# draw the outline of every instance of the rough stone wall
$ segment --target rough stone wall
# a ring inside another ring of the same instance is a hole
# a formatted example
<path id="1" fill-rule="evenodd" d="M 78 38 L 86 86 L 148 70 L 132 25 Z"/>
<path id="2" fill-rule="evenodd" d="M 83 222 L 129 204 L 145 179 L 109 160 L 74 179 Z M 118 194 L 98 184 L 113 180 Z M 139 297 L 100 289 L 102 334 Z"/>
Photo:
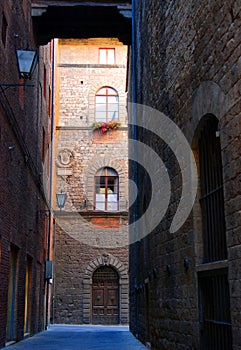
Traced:
<path id="1" fill-rule="evenodd" d="M 92 165 L 97 163 L 94 174 L 102 165 L 98 164 L 102 159 L 105 163 L 104 165 L 110 166 L 111 161 L 114 168 L 119 167 L 118 173 L 122 176 L 124 181 L 120 184 L 120 200 L 119 202 L 121 210 L 127 210 L 127 177 L 128 173 L 127 166 L 127 130 L 116 130 L 103 135 L 96 131 L 93 132 L 91 126 L 87 131 L 80 128 L 72 129 L 64 129 L 60 127 L 58 133 L 58 147 L 60 152 L 68 148 L 72 153 L 73 157 L 72 162 L 69 166 L 65 167 L 57 159 L 57 164 L 61 165 L 57 169 L 57 175 L 62 176 L 57 183 L 57 191 L 66 190 L 68 194 L 66 205 L 66 210 L 71 210 L 78 211 L 86 200 L 88 200 L 88 209 L 93 208 L 93 201 L 94 197 L 93 188 L 93 172 L 91 172 Z"/>
<path id="2" fill-rule="evenodd" d="M 190 1 L 178 1 L 172 2 L 151 0 L 143 2 L 134 2 L 135 23 L 134 60 L 132 75 L 135 82 L 130 96 L 136 102 L 153 107 L 162 112 L 176 122 L 187 138 L 191 147 L 196 151 L 196 138 L 195 133 L 203 116 L 211 114 L 219 119 L 220 138 L 222 153 L 224 185 L 226 232 L 228 255 L 229 284 L 233 341 L 233 349 L 241 349 L 241 324 L 238 316 L 240 301 L 240 172 L 240 56 L 241 41 L 240 34 L 241 15 L 239 1 L 222 2 L 217 0 L 200 2 Z M 198 267 L 202 262 L 202 244 L 200 240 L 200 209 L 194 210 L 183 227 L 172 235 L 168 229 L 180 196 L 181 178 L 174 178 L 173 158 L 165 159 L 165 146 L 157 139 L 149 142 L 150 135 L 140 131 L 139 136 L 142 142 L 151 143 L 163 159 L 167 161 L 167 169 L 171 168 L 170 177 L 173 183 L 171 203 L 163 221 L 148 238 L 132 246 L 130 250 L 131 282 L 131 330 L 145 342 L 151 342 L 153 349 L 199 349 L 199 323 L 197 277 Z M 190 261 L 189 273 L 184 272 L 183 261 L 186 256 Z M 149 294 L 149 305 L 145 304 L 145 294 Z M 171 271 L 170 277 L 166 268 L 169 264 Z M 153 274 L 153 268 L 157 269 L 157 278 Z M 146 280 L 151 271 L 150 279 Z M 197 200 L 196 207 L 200 208 Z"/>
<path id="3" fill-rule="evenodd" d="M 55 264 L 54 307 L 53 320 L 57 323 L 92 323 L 92 308 L 91 304 L 92 292 L 90 287 L 84 289 L 84 286 L 91 286 L 93 273 L 96 268 L 105 264 L 100 258 L 104 255 L 112 256 L 109 263 L 115 268 L 120 276 L 123 268 L 127 277 L 128 263 L 128 230 L 127 226 L 128 192 L 128 166 L 126 92 L 126 62 L 127 48 L 116 39 L 90 39 L 86 40 L 59 40 L 59 51 L 57 67 L 57 87 L 56 106 L 57 110 L 56 119 L 56 155 L 55 159 L 56 183 L 56 192 L 64 191 L 67 195 L 67 200 L 63 212 L 56 215 Z M 119 212 L 94 212 L 94 178 L 96 171 L 106 166 L 114 168 L 119 175 Z M 122 128 L 102 134 L 98 131 L 93 131 L 92 124 L 95 120 L 95 97 L 97 90 L 104 86 L 108 86 L 115 89 L 118 93 L 119 99 L 119 118 Z M 120 323 L 128 323 L 128 278 L 125 278 L 120 298 Z M 116 61 L 114 65 L 99 65 L 99 48 L 115 47 Z M 94 270 L 85 279 L 86 269 L 92 261 L 97 261 Z M 67 154 L 68 161 L 64 165 L 62 155 Z M 112 265 L 115 259 L 121 264 Z"/>
<path id="4" fill-rule="evenodd" d="M 63 229 L 64 225 L 59 225 L 56 230 L 55 253 L 55 296 L 53 322 L 58 323 L 76 324 L 91 323 L 91 302 L 89 302 L 88 310 L 84 310 L 83 305 L 85 302 L 85 298 L 91 300 L 92 296 L 91 289 L 85 297 L 84 292 L 84 286 L 83 281 L 86 269 L 90 263 L 98 257 L 104 254 L 108 254 L 113 256 L 121 262 L 126 272 L 128 269 L 128 250 L 126 244 L 117 248 L 109 242 L 107 247 L 91 244 L 87 244 L 83 242 L 81 237 L 76 237 L 74 234 L 70 235 L 67 230 Z M 120 323 L 127 324 L 129 319 L 128 314 L 128 301 L 124 301 L 124 297 L 122 297 L 120 308 Z M 106 265 L 102 261 L 95 268 Z M 124 296 L 128 299 L 128 285 Z M 78 236 L 80 236 L 81 230 L 81 224 L 79 224 Z M 111 229 L 107 235 L 112 235 Z M 93 235 L 93 232 L 89 232 L 89 236 Z M 119 273 L 118 268 L 112 265 Z M 84 317 L 84 312 L 87 312 L 87 316 Z"/>
<path id="5" fill-rule="evenodd" d="M 42 145 L 39 141 L 41 137 L 38 131 L 45 127 L 47 131 L 49 118 L 44 118 L 46 113 L 45 106 L 38 104 L 38 97 L 41 98 L 40 86 L 43 82 L 41 73 L 39 82 L 37 78 L 41 63 L 36 68 L 31 81 L 25 83 L 34 85 L 32 87 L 12 86 L 5 86 L 1 84 L 22 84 L 24 79 L 19 79 L 15 49 L 36 49 L 32 34 L 31 11 L 31 1 L 7 1 L 3 0 L 0 5 L 1 20 L 0 29 L 0 145 L 1 152 L 0 163 L 1 174 L 0 187 L 1 194 L 0 205 L 0 222 L 1 226 L 0 241 L 0 347 L 4 347 L 7 340 L 18 341 L 24 338 L 24 329 L 26 261 L 31 261 L 30 274 L 31 282 L 29 286 L 29 326 L 28 333 L 33 334 L 44 329 L 44 277 L 46 253 L 46 227 L 48 219 L 47 213 L 39 211 L 47 209 L 41 174 L 43 173 L 43 169 L 41 157 L 42 151 Z M 12 334 L 9 338 L 6 333 L 6 327 L 9 333 L 10 328 L 7 324 L 8 304 L 10 296 L 8 293 L 10 276 L 10 267 L 11 251 L 16 251 L 16 274 L 15 311 L 11 328 Z M 42 56 L 40 50 L 40 62 Z"/>

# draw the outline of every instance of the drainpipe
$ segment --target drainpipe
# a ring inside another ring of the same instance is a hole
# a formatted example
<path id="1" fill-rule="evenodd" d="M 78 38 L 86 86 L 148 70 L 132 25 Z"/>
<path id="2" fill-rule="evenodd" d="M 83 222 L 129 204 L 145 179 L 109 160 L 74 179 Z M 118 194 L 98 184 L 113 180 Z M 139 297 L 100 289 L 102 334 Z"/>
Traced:
<path id="1" fill-rule="evenodd" d="M 136 25 L 135 12 L 136 1 L 132 0 L 132 36 L 131 59 L 131 72 L 132 80 L 131 84 L 132 90 L 132 120 L 133 125 L 132 128 L 132 133 L 131 138 L 137 141 L 138 134 L 137 136 L 136 115 L 137 92 L 136 81 L 137 77 L 136 76 L 137 72 L 136 71 Z M 135 276 L 133 281 L 138 280 L 138 268 L 137 270 L 138 262 L 138 246 L 135 242 L 134 247 L 134 253 L 135 265 L 136 267 L 134 272 Z M 138 308 L 136 295 L 134 296 L 135 302 L 135 318 L 134 322 L 135 326 L 132 325 L 131 329 L 135 336 L 138 336 L 136 327 L 138 310 L 136 309 Z M 137 182 L 138 176 L 138 169 L 136 161 L 133 165 L 134 178 Z M 138 219 L 138 205 L 137 201 L 134 210 L 134 221 L 136 222 Z M 138 226 L 136 226 L 136 236 L 138 242 Z M 135 159 L 137 159 L 135 149 L 134 154 Z"/>
<path id="2" fill-rule="evenodd" d="M 55 85 L 55 38 L 52 41 L 52 50 L 51 57 L 52 55 L 51 80 L 51 88 L 52 92 L 51 101 L 51 145 L 49 151 L 50 172 L 49 187 L 50 188 L 48 205 L 49 207 L 49 212 L 48 231 L 47 254 L 47 260 L 50 261 L 51 259 L 51 246 L 53 243 L 53 237 L 51 241 L 51 239 L 53 216 L 53 169 L 54 147 L 54 135 L 55 117 L 54 119 L 55 113 L 54 105 Z M 49 303 L 50 291 L 50 283 L 48 278 L 47 282 L 46 303 L 46 323 L 45 328 L 48 329 L 49 319 L 49 314 L 50 308 L 52 304 L 51 301 Z"/>
<path id="3" fill-rule="evenodd" d="M 56 44 L 56 40 L 58 39 L 53 39 L 52 42 L 52 86 L 51 107 L 51 148 L 50 169 L 50 198 L 51 220 L 51 224 L 52 222 L 51 228 L 53 232 L 52 243 L 53 247 L 54 246 L 55 238 L 55 226 L 53 226 L 53 219 L 54 221 L 53 212 L 53 195 L 54 191 L 53 182 L 54 175 L 53 172 L 53 168 L 55 153 L 55 142 L 54 138 L 55 128 L 55 66 Z M 53 311 L 54 293 L 54 286 L 52 289 L 52 309 Z M 53 276 L 53 284 L 54 282 L 54 274 Z M 50 256 L 49 254 L 49 258 L 50 260 Z M 54 265 L 53 268 L 54 270 Z"/>
<path id="4" fill-rule="evenodd" d="M 135 55 L 135 48 L 136 42 L 135 37 L 136 33 L 135 22 L 135 0 L 132 0 L 132 56 L 131 61 L 132 67 L 132 89 L 133 103 L 136 103 L 137 98 L 136 97 L 136 74 Z M 136 115 L 134 112 L 134 123 L 136 120 Z M 136 132 L 134 130 L 134 136 L 136 136 Z M 135 137 L 134 139 L 136 139 Z"/>
<path id="5" fill-rule="evenodd" d="M 40 74 L 40 65 L 39 48 L 38 51 L 38 62 L 37 66 L 38 70 L 37 77 L 37 111 L 36 128 L 36 150 L 35 148 L 36 156 L 36 165 L 38 168 L 38 155 L 39 137 L 39 117 L 40 111 L 39 100 L 39 96 Z"/>
<path id="6" fill-rule="evenodd" d="M 136 73 L 137 75 L 136 68 L 136 28 L 135 13 L 135 9 L 136 1 L 134 0 L 132 2 L 132 55 L 131 62 L 132 68 L 131 66 L 132 74 L 132 115 L 133 121 L 132 119 L 133 124 L 132 137 L 136 141 L 138 137 L 137 133 L 136 114 L 137 93 L 136 80 Z M 138 172 L 137 163 L 135 162 L 133 166 L 134 168 L 134 178 L 137 179 Z M 134 218 L 136 222 L 138 218 L 138 203 L 136 203 L 136 205 L 134 213 Z M 134 151 L 134 157 L 135 155 L 135 149 Z M 137 159 L 136 156 L 135 159 Z M 138 231 L 137 234 L 138 236 Z"/>

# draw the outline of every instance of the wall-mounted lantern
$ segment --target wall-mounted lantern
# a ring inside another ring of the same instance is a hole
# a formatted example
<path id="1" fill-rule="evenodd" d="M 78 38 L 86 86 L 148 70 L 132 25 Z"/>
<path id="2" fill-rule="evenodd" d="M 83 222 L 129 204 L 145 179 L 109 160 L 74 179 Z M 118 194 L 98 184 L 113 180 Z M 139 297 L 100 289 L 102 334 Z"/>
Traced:
<path id="1" fill-rule="evenodd" d="M 66 193 L 62 193 L 62 190 L 61 193 L 56 193 L 57 206 L 61 209 L 60 210 L 64 207 L 67 197 L 67 194 Z"/>
<path id="2" fill-rule="evenodd" d="M 37 51 L 33 50 L 28 50 L 18 49 L 20 50 L 16 50 L 17 59 L 20 78 L 29 79 L 31 79 L 31 77 L 33 73 L 37 63 Z"/>
<path id="3" fill-rule="evenodd" d="M 0 83 L 0 87 L 7 87 L 5 88 L 20 86 L 31 87 L 35 86 L 31 84 L 26 84 L 26 80 L 31 78 L 37 63 L 37 51 L 33 50 L 26 50 L 18 49 L 20 50 L 16 50 L 17 63 L 18 67 L 19 77 L 24 79 L 24 83 Z M 2 88 L 2 92 L 4 91 Z"/>

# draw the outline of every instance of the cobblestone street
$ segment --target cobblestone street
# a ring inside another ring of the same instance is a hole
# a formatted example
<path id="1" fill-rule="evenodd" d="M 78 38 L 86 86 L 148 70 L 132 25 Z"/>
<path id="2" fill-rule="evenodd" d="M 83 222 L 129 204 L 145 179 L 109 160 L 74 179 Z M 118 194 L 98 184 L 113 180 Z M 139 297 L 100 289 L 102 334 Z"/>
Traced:
<path id="1" fill-rule="evenodd" d="M 38 334 L 32 337 L 22 341 L 10 347 L 11 350 L 61 350 L 135 350 L 143 350 L 147 348 L 135 339 L 133 335 L 129 332 L 129 328 L 126 326 L 82 326 L 60 325 L 51 325 L 47 331 Z"/>

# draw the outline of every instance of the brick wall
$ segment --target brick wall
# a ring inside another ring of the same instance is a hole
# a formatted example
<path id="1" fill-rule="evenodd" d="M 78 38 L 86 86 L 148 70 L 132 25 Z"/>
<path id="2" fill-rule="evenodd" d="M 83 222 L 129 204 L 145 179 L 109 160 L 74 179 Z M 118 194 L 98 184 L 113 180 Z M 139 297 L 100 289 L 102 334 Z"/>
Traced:
<path id="1" fill-rule="evenodd" d="M 1 193 L 0 206 L 0 220 L 1 224 L 0 247 L 0 347 L 4 347 L 7 340 L 17 341 L 23 339 L 24 333 L 24 320 L 26 265 L 27 257 L 31 262 L 31 282 L 29 286 L 29 328 L 27 332 L 32 334 L 44 329 L 44 264 L 46 257 L 45 215 L 40 214 L 39 210 L 47 209 L 42 184 L 42 180 L 39 175 L 43 173 L 41 157 L 41 147 L 38 142 L 38 133 L 41 125 L 47 128 L 47 121 L 42 119 L 41 111 L 46 111 L 38 103 L 39 86 L 37 66 L 31 81 L 27 81 L 32 87 L 0 86 L 0 143 L 1 155 L 0 164 L 1 172 L 0 189 Z M 15 48 L 24 48 L 35 49 L 31 28 L 31 1 L 2 1 L 0 7 L 1 17 L 0 38 L 0 84 L 16 84 L 23 83 L 18 74 Z M 12 295 L 15 302 L 15 311 L 12 322 L 7 324 L 7 318 L 10 300 L 9 286 L 11 266 L 11 254 L 15 250 L 16 266 L 16 292 Z M 9 334 L 11 329 L 11 336 L 6 335 L 6 327 Z"/>
<path id="2" fill-rule="evenodd" d="M 191 147 L 196 151 L 196 133 L 203 115 L 211 114 L 218 118 L 219 124 L 223 166 L 225 209 L 226 237 L 228 248 L 228 269 L 233 341 L 233 349 L 241 349 L 240 339 L 241 327 L 237 312 L 240 302 L 240 215 L 240 146 L 240 39 L 239 30 L 241 17 L 239 2 L 234 0 L 228 3 L 217 1 L 205 1 L 200 3 L 188 1 L 180 2 L 164 2 L 152 0 L 144 3 L 134 2 L 135 24 L 136 28 L 134 46 L 135 63 L 132 68 L 132 75 L 137 80 L 130 95 L 136 102 L 153 107 L 169 116 L 180 127 L 187 138 Z M 165 145 L 157 139 L 151 143 L 171 170 L 169 175 L 174 186 L 171 198 L 171 205 L 162 222 L 149 237 L 133 245 L 130 250 L 131 282 L 131 330 L 145 342 L 151 342 L 153 349 L 200 349 L 200 333 L 198 303 L 197 272 L 202 261 L 202 253 L 200 205 L 197 201 L 193 211 L 182 228 L 172 235 L 169 231 L 171 219 L 180 198 L 181 179 L 174 178 L 175 166 Z M 140 131 L 139 136 L 142 142 L 149 143 L 150 133 Z M 184 272 L 183 261 L 186 256 L 190 261 L 189 273 Z M 153 268 L 157 269 L 157 278 L 152 274 Z M 149 305 L 145 304 L 147 293 Z M 151 279 L 147 280 L 150 271 Z"/>

